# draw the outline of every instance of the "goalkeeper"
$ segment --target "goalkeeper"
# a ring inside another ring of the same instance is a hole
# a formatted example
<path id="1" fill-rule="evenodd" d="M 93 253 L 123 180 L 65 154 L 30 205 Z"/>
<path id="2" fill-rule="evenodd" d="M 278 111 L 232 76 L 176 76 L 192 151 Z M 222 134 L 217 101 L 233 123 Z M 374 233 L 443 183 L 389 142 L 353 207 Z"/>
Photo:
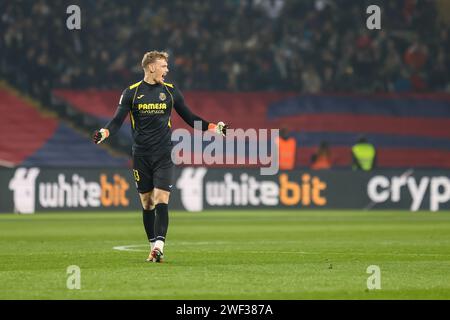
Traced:
<path id="1" fill-rule="evenodd" d="M 144 79 L 132 85 L 124 90 L 120 98 L 119 105 L 113 119 L 103 128 L 94 132 L 93 139 L 97 145 L 118 131 L 127 115 L 130 114 L 133 140 L 132 152 L 133 164 L 133 172 L 143 209 L 143 221 L 147 237 L 150 243 L 150 253 L 146 261 L 155 262 L 163 262 L 164 243 L 165 243 L 169 220 L 168 213 L 168 204 L 172 183 L 174 165 L 171 159 L 172 143 L 170 115 L 174 108 L 184 121 L 194 128 L 194 121 L 201 121 L 203 131 L 212 130 L 219 134 L 225 135 L 227 127 L 222 121 L 217 124 L 207 122 L 191 112 L 187 106 L 181 93 L 173 84 L 165 83 L 164 79 L 168 72 L 168 56 L 166 52 L 151 51 L 144 54 L 142 61 L 142 67 L 144 71 Z"/>

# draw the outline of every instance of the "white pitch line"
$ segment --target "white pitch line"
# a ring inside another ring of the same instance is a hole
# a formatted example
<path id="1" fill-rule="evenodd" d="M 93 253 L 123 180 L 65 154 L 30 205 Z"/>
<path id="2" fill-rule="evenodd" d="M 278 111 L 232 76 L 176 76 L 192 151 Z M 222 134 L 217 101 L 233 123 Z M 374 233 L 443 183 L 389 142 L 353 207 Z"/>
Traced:
<path id="1" fill-rule="evenodd" d="M 132 248 L 139 247 L 145 247 L 143 246 L 149 247 L 149 244 L 144 244 L 146 245 L 133 245 L 117 246 L 113 247 L 114 250 L 125 251 L 134 251 L 138 252 L 145 251 L 149 251 L 147 250 L 138 249 L 134 249 Z"/>
<path id="2" fill-rule="evenodd" d="M 185 245 L 192 246 L 213 245 L 223 245 L 232 243 L 230 242 L 225 242 L 221 241 L 213 242 L 204 242 L 206 241 L 201 242 L 197 242 L 193 241 L 194 242 L 184 241 L 176 241 L 172 242 L 171 241 L 171 245 Z M 145 247 L 150 248 L 150 244 L 138 244 L 136 245 L 131 245 L 117 246 L 113 247 L 114 250 L 125 251 L 132 251 L 137 252 L 148 251 L 147 249 L 143 250 L 144 249 L 135 249 L 133 248 Z"/>
<path id="3" fill-rule="evenodd" d="M 365 253 L 361 252 L 353 252 L 349 254 L 341 252 L 316 252 L 294 251 L 277 251 L 276 254 L 291 254 L 314 255 L 336 255 L 365 256 L 369 255 L 372 256 L 384 256 L 389 255 L 411 257 L 450 257 L 449 255 L 442 254 L 424 253 L 373 253 L 369 252 Z M 149 248 L 149 244 L 140 244 L 136 245 L 132 245 L 118 246 L 113 247 L 114 250 L 124 251 L 141 252 L 147 252 Z M 232 242 L 191 242 L 186 241 L 182 242 L 173 242 L 170 244 L 179 245 L 210 245 L 229 244 Z M 267 251 L 242 250 L 238 250 L 242 253 L 257 254 L 267 254 Z M 134 249 L 140 247 L 147 247 L 148 249 Z M 226 252 L 232 250 L 224 250 L 220 252 Z M 213 253 L 219 251 L 206 251 Z"/>

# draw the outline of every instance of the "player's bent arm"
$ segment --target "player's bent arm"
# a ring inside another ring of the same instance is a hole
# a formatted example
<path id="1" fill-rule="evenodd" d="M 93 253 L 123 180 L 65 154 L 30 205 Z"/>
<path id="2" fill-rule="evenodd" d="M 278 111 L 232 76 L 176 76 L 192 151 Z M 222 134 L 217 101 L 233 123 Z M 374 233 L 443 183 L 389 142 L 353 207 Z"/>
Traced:
<path id="1" fill-rule="evenodd" d="M 93 137 L 94 143 L 98 144 L 102 142 L 111 135 L 115 134 L 120 128 L 131 109 L 132 99 L 132 94 L 129 89 L 125 89 L 122 94 L 119 103 L 119 105 L 112 120 L 107 123 L 105 127 L 95 131 Z"/>
<path id="2" fill-rule="evenodd" d="M 174 100 L 174 107 L 177 112 L 185 122 L 194 128 L 195 121 L 201 121 L 202 125 L 202 131 L 206 131 L 209 130 L 215 132 L 219 134 L 225 135 L 227 126 L 222 122 L 216 123 L 218 124 L 208 122 L 204 120 L 197 115 L 193 113 L 186 104 L 183 96 L 180 91 L 174 88 L 173 96 Z"/>

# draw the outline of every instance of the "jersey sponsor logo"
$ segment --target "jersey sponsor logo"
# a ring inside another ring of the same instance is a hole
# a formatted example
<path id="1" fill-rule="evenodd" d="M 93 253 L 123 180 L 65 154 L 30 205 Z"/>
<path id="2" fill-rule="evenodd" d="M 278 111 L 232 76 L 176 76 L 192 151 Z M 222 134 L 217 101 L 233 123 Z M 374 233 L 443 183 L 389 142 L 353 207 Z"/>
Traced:
<path id="1" fill-rule="evenodd" d="M 140 95 L 136 98 L 138 99 L 142 99 L 140 98 L 144 97 L 144 95 Z"/>
<path id="2" fill-rule="evenodd" d="M 137 105 L 139 113 L 142 114 L 154 114 L 152 115 L 159 114 L 164 114 L 166 109 L 167 109 L 167 104 L 165 103 L 141 103 Z"/>
<path id="3" fill-rule="evenodd" d="M 139 103 L 138 106 L 138 110 L 163 110 L 167 109 L 167 104 L 165 103 Z"/>
<path id="4" fill-rule="evenodd" d="M 159 94 L 159 98 L 161 101 L 165 101 L 166 99 L 166 94 L 162 92 Z"/>

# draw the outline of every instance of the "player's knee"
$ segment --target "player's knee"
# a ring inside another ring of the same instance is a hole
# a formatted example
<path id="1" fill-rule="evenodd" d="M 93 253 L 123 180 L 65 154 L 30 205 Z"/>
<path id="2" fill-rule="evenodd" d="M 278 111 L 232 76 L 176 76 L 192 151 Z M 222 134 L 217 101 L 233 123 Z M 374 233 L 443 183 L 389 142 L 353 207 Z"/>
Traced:
<path id="1" fill-rule="evenodd" d="M 170 192 L 165 191 L 161 190 L 159 190 L 155 192 L 154 197 L 154 206 L 161 203 L 166 204 L 168 204 L 169 200 Z"/>
<path id="2" fill-rule="evenodd" d="M 146 210 L 153 210 L 155 207 L 155 205 L 151 204 L 142 204 L 143 209 Z"/>
<path id="3" fill-rule="evenodd" d="M 163 197 L 159 197 L 155 198 L 155 204 L 153 205 L 157 206 L 156 205 L 161 203 L 166 204 L 168 204 L 169 200 L 169 198 L 167 197 L 161 196 Z"/>
<path id="4" fill-rule="evenodd" d="M 142 206 L 144 210 L 150 210 L 154 209 L 155 206 L 152 201 L 145 201 L 147 202 L 142 201 Z"/>
<path id="5" fill-rule="evenodd" d="M 150 210 L 154 209 L 155 206 L 153 197 L 152 193 L 149 193 L 145 194 L 140 194 L 141 202 L 142 206 L 144 210 Z"/>

